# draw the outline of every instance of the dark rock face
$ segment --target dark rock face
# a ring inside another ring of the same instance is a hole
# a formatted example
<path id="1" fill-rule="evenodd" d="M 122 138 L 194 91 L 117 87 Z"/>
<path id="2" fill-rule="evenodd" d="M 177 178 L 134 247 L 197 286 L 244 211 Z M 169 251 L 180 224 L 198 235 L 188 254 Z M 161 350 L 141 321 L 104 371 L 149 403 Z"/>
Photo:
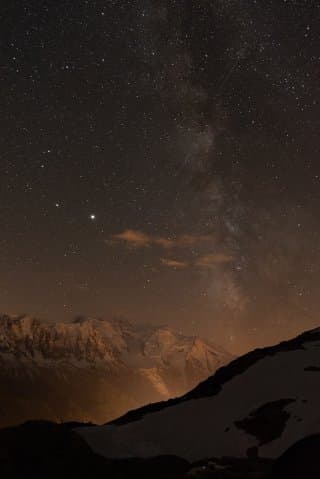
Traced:
<path id="1" fill-rule="evenodd" d="M 284 410 L 286 406 L 295 401 L 294 399 L 280 399 L 280 400 L 267 403 L 255 410 L 247 417 L 241 420 L 235 422 L 236 426 L 257 438 L 259 441 L 259 445 L 267 444 L 281 435 L 290 416 L 288 412 Z"/>
<path id="2" fill-rule="evenodd" d="M 309 436 L 299 441 L 292 446 L 275 461 L 272 471 L 272 479 L 299 479 L 303 478 L 310 479 L 320 479 L 320 434 L 315 435 Z"/>

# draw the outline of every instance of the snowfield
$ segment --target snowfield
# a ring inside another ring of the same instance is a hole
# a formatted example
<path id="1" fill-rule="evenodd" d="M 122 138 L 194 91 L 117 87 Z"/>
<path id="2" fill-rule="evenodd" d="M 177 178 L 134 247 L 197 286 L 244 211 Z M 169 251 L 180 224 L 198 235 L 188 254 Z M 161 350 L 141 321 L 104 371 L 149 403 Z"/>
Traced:
<path id="1" fill-rule="evenodd" d="M 199 386 L 192 392 L 177 400 L 161 404 L 152 408 L 143 408 L 112 424 L 96 427 L 76 429 L 78 433 L 83 437 L 95 452 L 111 458 L 140 457 L 149 457 L 161 455 L 174 455 L 192 461 L 214 456 L 245 456 L 247 449 L 254 446 L 259 447 L 259 456 L 274 457 L 278 456 L 297 440 L 309 434 L 320 432 L 320 330 L 317 329 L 274 347 L 255 351 L 235 360 Z"/>

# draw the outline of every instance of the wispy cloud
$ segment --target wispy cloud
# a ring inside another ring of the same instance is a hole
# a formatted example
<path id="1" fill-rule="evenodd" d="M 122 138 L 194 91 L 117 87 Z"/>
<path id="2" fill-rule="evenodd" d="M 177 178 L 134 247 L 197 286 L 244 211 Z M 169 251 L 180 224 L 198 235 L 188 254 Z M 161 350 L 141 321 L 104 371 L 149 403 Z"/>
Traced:
<path id="1" fill-rule="evenodd" d="M 227 255 L 222 253 L 211 253 L 199 257 L 194 261 L 186 261 L 169 258 L 161 258 L 161 263 L 169 267 L 176 268 L 185 268 L 193 266 L 199 268 L 211 268 L 212 266 L 225 264 L 229 263 L 233 260 L 232 256 Z"/>
<path id="2" fill-rule="evenodd" d="M 161 258 L 160 260 L 162 264 L 170 268 L 177 269 L 183 269 L 188 267 L 189 265 L 189 263 L 184 261 L 177 260 L 169 258 Z"/>
<path id="3" fill-rule="evenodd" d="M 221 264 L 230 263 L 233 259 L 233 257 L 229 255 L 222 253 L 210 253 L 205 255 L 201 256 L 195 261 L 195 265 L 202 268 L 207 268 L 214 265 Z"/>
<path id="4" fill-rule="evenodd" d="M 223 252 L 209 252 L 214 246 L 214 235 L 197 235 L 187 234 L 170 237 L 159 236 L 147 234 L 139 230 L 128 229 L 114 235 L 110 239 L 106 240 L 106 244 L 123 244 L 125 248 L 138 249 L 149 248 L 153 246 L 164 250 L 168 256 L 160 257 L 160 263 L 168 268 L 179 269 L 184 269 L 190 267 L 205 269 L 209 269 L 216 265 L 221 265 L 231 263 L 234 257 Z M 203 251 L 195 259 L 193 250 L 198 248 Z M 182 255 L 182 259 L 174 257 L 175 251 L 179 257 Z"/>
<path id="5" fill-rule="evenodd" d="M 120 233 L 116 234 L 112 236 L 112 240 L 124 242 L 127 246 L 136 247 L 134 248 L 149 247 L 152 242 L 152 237 L 140 231 L 136 230 L 127 229 Z"/>
<path id="6" fill-rule="evenodd" d="M 159 236 L 147 234 L 139 230 L 127 229 L 111 237 L 111 242 L 123 242 L 126 246 L 136 248 L 143 248 L 155 245 L 165 249 L 170 249 L 180 247 L 185 248 L 211 242 L 213 241 L 213 235 L 195 235 L 187 234 L 170 237 Z M 110 243 L 110 239 L 105 242 Z"/>

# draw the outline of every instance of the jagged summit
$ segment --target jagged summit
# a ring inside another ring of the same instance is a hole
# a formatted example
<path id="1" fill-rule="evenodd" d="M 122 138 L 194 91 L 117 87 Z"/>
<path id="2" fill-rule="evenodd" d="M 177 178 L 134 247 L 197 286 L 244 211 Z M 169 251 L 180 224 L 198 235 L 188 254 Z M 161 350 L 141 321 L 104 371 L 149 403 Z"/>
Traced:
<path id="1" fill-rule="evenodd" d="M 133 324 L 123 319 L 111 318 L 102 319 L 79 317 L 70 322 L 49 323 L 29 316 L 17 316 L 1 315 L 0 320 L 0 383 L 7 387 L 5 399 L 0 397 L 0 408 L 7 401 L 19 402 L 16 407 L 19 420 L 38 418 L 57 420 L 56 405 L 56 395 L 58 394 L 63 417 L 69 420 L 89 420 L 93 422 L 105 422 L 123 413 L 127 410 L 144 404 L 177 396 L 190 389 L 214 372 L 217 368 L 231 360 L 232 356 L 222 349 L 200 338 L 185 336 L 166 327 L 145 327 Z M 23 401 L 14 392 L 17 387 L 28 391 L 29 397 Z M 5 417 L 5 424 L 10 424 L 18 420 Z M 10 410 L 14 417 L 15 408 L 11 406 Z M 83 384 L 87 386 L 79 394 Z"/>
<path id="2" fill-rule="evenodd" d="M 166 327 L 141 328 L 121 319 L 102 319 L 79 317 L 68 323 L 64 322 L 48 323 L 32 317 L 26 316 L 11 317 L 3 314 L 0 318 L 0 357 L 5 355 L 7 360 L 18 361 L 37 360 L 51 360 L 55 363 L 60 360 L 81 361 L 97 364 L 103 362 L 107 368 L 125 366 L 130 367 L 134 364 L 140 363 L 144 366 L 163 367 L 174 365 L 178 367 L 180 362 L 202 369 L 204 376 L 210 373 L 232 357 L 228 353 L 212 344 L 197 337 L 188 337 Z"/>

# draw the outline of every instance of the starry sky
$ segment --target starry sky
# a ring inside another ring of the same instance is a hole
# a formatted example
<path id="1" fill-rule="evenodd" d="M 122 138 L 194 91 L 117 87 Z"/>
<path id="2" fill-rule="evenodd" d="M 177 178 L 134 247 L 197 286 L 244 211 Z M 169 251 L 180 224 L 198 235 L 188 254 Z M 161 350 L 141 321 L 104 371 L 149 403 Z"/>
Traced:
<path id="1" fill-rule="evenodd" d="M 0 310 L 11 313 L 30 313 L 49 320 L 68 320 L 79 314 L 107 317 L 114 315 L 149 324 L 167 324 L 185 332 L 210 337 L 234 353 L 281 340 L 320 323 L 320 159 L 319 155 L 320 107 L 320 1 L 308 0 L 134 0 L 14 0 L 1 4 L 0 189 Z"/>

